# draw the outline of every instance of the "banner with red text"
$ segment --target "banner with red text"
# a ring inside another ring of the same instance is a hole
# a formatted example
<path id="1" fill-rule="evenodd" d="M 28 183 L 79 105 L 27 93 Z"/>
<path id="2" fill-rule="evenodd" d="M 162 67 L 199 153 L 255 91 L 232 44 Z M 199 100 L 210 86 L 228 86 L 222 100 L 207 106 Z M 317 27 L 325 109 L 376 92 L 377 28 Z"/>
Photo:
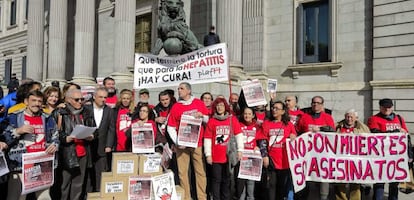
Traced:
<path id="1" fill-rule="evenodd" d="M 345 183 L 376 183 L 399 182 L 406 182 L 410 180 L 408 172 L 407 134 L 403 133 L 353 134 L 343 134 L 319 132 L 315 133 L 308 132 L 287 143 L 287 148 L 293 183 L 296 192 L 302 190 L 306 185 L 306 181 Z"/>
<path id="2" fill-rule="evenodd" d="M 187 82 L 191 84 L 208 83 L 213 82 L 228 81 L 229 77 L 228 68 L 229 64 L 227 52 L 227 48 L 225 43 L 221 43 L 197 50 L 187 54 L 171 57 L 162 57 L 150 54 L 135 54 L 134 79 L 134 89 L 145 88 L 153 88 L 175 86 L 182 82 Z"/>

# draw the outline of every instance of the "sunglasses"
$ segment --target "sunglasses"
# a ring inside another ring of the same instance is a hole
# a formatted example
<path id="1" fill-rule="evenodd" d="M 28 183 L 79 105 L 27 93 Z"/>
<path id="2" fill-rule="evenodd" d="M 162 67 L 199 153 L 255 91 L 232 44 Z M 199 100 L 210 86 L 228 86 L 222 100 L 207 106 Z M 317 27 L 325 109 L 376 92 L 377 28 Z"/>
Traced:
<path id="1" fill-rule="evenodd" d="M 79 102 L 80 101 L 81 102 L 85 100 L 84 98 L 72 98 L 74 101 Z"/>

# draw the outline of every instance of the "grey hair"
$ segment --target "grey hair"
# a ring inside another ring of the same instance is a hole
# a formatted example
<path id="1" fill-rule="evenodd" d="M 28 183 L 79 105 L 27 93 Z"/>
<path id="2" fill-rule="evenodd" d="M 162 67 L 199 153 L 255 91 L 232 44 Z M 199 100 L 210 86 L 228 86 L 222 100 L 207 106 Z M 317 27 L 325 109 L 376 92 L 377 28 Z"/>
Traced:
<path id="1" fill-rule="evenodd" d="M 106 91 L 104 92 L 108 93 L 108 91 L 105 87 L 101 86 L 100 86 L 96 88 L 94 92 L 94 95 L 95 97 L 99 90 L 100 91 Z"/>
<path id="2" fill-rule="evenodd" d="M 192 94 L 192 92 L 191 84 L 187 82 L 182 82 L 178 85 L 183 85 L 188 89 L 191 91 L 190 94 Z"/>
<path id="3" fill-rule="evenodd" d="M 75 93 L 82 93 L 81 90 L 77 89 L 72 89 L 68 90 L 65 94 L 65 99 L 68 98 L 72 98 L 72 95 Z"/>
<path id="4" fill-rule="evenodd" d="M 357 118 L 358 116 L 358 112 L 354 109 L 350 109 L 346 111 L 345 114 L 345 115 L 348 114 L 354 114 Z"/>

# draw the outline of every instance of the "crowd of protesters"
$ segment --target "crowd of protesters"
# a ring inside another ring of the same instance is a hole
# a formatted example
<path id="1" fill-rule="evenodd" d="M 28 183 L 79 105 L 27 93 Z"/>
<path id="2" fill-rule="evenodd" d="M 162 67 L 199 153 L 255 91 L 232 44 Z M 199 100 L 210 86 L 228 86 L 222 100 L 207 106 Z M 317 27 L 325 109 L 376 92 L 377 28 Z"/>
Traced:
<path id="1" fill-rule="evenodd" d="M 159 93 L 158 97 L 159 101 L 155 106 L 148 102 L 150 91 L 146 89 L 138 90 L 139 101 L 135 104 L 133 90 L 127 89 L 117 91 L 114 79 L 108 77 L 103 80 L 103 86 L 97 86 L 92 99 L 85 100 L 80 86 L 75 83 L 66 83 L 61 90 L 58 82 L 44 88 L 40 82 L 24 80 L 16 89 L 0 100 L 1 107 L 0 114 L 1 125 L 0 140 L 0 148 L 6 155 L 10 173 L 1 177 L 1 198 L 13 199 L 26 199 L 26 195 L 21 195 L 21 183 L 22 169 L 21 154 L 42 151 L 56 155 L 55 181 L 52 187 L 27 195 L 27 199 L 47 199 L 82 200 L 86 198 L 88 192 L 99 192 L 102 172 L 111 171 L 111 152 L 131 152 L 131 123 L 149 123 L 153 125 L 155 143 L 169 144 L 174 153 L 170 166 L 176 177 L 176 183 L 184 189 L 185 199 L 210 199 L 219 200 L 238 199 L 242 200 L 261 199 L 308 199 L 312 184 L 319 188 L 318 195 L 320 199 L 362 199 L 361 184 L 336 184 L 310 182 L 304 190 L 294 193 L 286 146 L 286 139 L 293 139 L 306 132 L 371 133 L 408 132 L 404 119 L 393 111 L 393 100 L 386 98 L 379 101 L 379 112 L 368 119 L 367 125 L 358 120 L 358 112 L 351 108 L 344 114 L 344 118 L 335 123 L 330 110 L 324 107 L 324 98 L 320 96 L 313 96 L 309 109 L 300 109 L 297 104 L 298 100 L 297 96 L 289 95 L 278 101 L 273 94 L 269 105 L 248 107 L 243 94 L 231 93 L 228 100 L 222 95 L 214 96 L 209 92 L 204 92 L 199 99 L 193 95 L 191 84 L 184 82 L 179 84 L 176 99 L 174 90 L 168 89 Z M 263 171 L 261 181 L 255 181 L 237 178 L 238 169 L 243 150 L 253 150 L 260 153 L 263 158 Z M 178 145 L 177 138 L 182 115 L 189 115 L 203 120 L 197 147 L 193 148 Z M 75 126 L 79 124 L 98 128 L 93 135 L 83 139 L 78 139 L 71 135 Z M 237 153 L 235 163 L 226 154 L 230 139 L 229 135 L 234 135 Z M 382 199 L 384 195 L 384 183 L 373 184 L 374 199 Z M 398 199 L 398 183 L 389 183 L 389 199 Z M 27 138 L 36 138 L 29 142 Z"/>

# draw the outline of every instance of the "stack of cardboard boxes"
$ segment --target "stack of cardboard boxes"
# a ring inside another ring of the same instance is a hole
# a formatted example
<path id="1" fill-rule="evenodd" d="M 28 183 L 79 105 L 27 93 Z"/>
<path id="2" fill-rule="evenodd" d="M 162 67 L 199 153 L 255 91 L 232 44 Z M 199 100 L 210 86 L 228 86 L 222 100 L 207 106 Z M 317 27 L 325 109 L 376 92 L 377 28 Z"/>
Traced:
<path id="1" fill-rule="evenodd" d="M 155 177 L 164 175 L 161 163 L 161 155 L 157 153 L 151 154 L 140 154 L 140 155 L 132 153 L 113 153 L 112 168 L 112 172 L 106 172 L 102 173 L 101 189 L 99 193 L 88 193 L 88 200 L 124 200 L 128 199 L 132 200 L 139 199 L 159 199 L 154 194 L 152 187 L 152 183 Z M 176 185 L 177 199 L 182 199 L 184 194 L 183 189 Z M 165 172 L 171 174 L 173 172 Z"/>

